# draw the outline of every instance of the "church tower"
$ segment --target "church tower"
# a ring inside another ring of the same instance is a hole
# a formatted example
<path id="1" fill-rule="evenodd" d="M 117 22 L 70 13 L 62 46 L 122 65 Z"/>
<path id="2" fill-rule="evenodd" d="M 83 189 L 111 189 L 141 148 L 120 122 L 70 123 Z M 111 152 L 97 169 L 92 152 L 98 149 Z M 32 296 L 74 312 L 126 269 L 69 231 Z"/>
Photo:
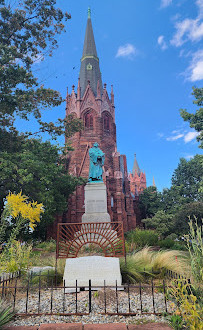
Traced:
<path id="1" fill-rule="evenodd" d="M 104 174 L 103 178 L 107 188 L 107 207 L 112 221 L 123 221 L 125 230 L 129 230 L 136 227 L 136 215 L 134 211 L 133 200 L 130 189 L 130 183 L 128 177 L 126 156 L 117 152 L 116 137 L 115 111 L 113 86 L 111 86 L 111 91 L 109 96 L 106 84 L 102 84 L 102 80 L 99 63 L 92 26 L 90 9 L 89 9 L 82 57 L 77 89 L 73 85 L 71 93 L 67 93 L 66 102 L 66 116 L 71 115 L 81 119 L 83 123 L 83 130 L 75 134 L 71 139 L 74 150 L 69 153 L 67 161 L 69 173 L 78 176 L 88 178 L 89 170 L 89 155 L 88 150 L 92 147 L 94 142 L 98 143 L 101 150 L 105 153 Z M 70 198 L 68 202 L 68 212 L 62 220 L 68 222 L 80 222 L 84 211 L 84 186 L 79 186 Z"/>
<path id="2" fill-rule="evenodd" d="M 134 156 L 134 160 L 133 169 L 132 173 L 129 173 L 130 189 L 134 197 L 137 196 L 139 196 L 147 186 L 146 185 L 146 176 L 144 172 L 140 170 L 136 157 L 136 153 Z"/>

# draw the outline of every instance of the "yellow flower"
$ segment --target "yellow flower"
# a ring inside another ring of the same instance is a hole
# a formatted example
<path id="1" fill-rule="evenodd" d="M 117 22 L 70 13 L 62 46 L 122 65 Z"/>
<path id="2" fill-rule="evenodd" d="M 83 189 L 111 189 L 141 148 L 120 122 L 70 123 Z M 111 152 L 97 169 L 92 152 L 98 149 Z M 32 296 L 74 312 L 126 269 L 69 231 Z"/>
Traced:
<path id="1" fill-rule="evenodd" d="M 43 213 L 44 212 L 42 203 L 33 202 L 29 202 L 27 196 L 21 194 L 23 193 L 21 192 L 18 194 L 9 193 L 9 194 L 6 199 L 7 199 L 7 203 L 6 207 L 10 210 L 10 214 L 14 219 L 19 216 L 26 220 L 29 220 L 29 224 L 33 231 L 36 226 L 36 222 L 40 222 L 40 217 L 42 212 Z"/>

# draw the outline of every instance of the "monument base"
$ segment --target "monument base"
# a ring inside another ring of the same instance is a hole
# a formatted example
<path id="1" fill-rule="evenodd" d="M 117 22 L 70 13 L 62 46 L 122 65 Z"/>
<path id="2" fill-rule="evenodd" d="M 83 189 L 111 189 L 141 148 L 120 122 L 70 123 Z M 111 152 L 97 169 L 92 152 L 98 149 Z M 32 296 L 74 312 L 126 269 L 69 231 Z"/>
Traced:
<path id="1" fill-rule="evenodd" d="M 65 267 L 63 280 L 65 280 L 65 287 L 70 286 L 74 288 L 66 288 L 65 291 L 67 293 L 71 293 L 76 292 L 76 279 L 77 281 L 77 286 L 82 287 L 88 290 L 89 284 L 89 280 L 91 280 L 91 284 L 92 290 L 96 290 L 103 289 L 104 285 L 104 279 L 106 286 L 112 286 L 112 289 L 115 289 L 116 283 L 117 282 L 118 290 L 123 290 L 122 286 L 121 288 L 122 279 L 120 271 L 120 265 L 119 258 L 112 257 L 92 256 L 86 256 L 88 257 L 83 257 L 66 259 L 66 263 Z M 79 287 L 77 291 L 80 291 Z"/>
<path id="2" fill-rule="evenodd" d="M 106 187 L 104 183 L 102 182 L 98 182 L 94 181 L 96 182 L 88 182 L 85 187 L 85 214 L 83 214 L 82 218 L 82 222 L 85 223 L 111 222 L 110 216 L 107 211 L 107 196 Z"/>
<path id="3" fill-rule="evenodd" d="M 108 213 L 98 213 L 86 214 L 87 213 L 83 214 L 82 219 L 82 223 L 97 223 L 102 222 L 102 223 L 106 222 L 110 222 L 111 221 L 110 216 Z"/>

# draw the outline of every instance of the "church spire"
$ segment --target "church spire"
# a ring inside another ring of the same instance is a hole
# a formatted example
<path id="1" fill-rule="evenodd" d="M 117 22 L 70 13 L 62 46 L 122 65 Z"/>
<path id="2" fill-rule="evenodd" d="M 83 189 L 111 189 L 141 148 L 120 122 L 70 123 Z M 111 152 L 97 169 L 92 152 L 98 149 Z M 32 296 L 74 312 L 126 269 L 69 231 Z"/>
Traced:
<path id="1" fill-rule="evenodd" d="M 134 154 L 134 159 L 133 170 L 132 173 L 134 177 L 135 175 L 135 171 L 138 175 L 139 177 L 141 173 L 141 171 L 138 164 L 136 157 L 136 154 Z"/>
<path id="2" fill-rule="evenodd" d="M 85 91 L 88 84 L 88 81 L 90 81 L 90 85 L 93 92 L 96 97 L 97 94 L 97 84 L 99 79 L 100 88 L 102 87 L 101 72 L 100 73 L 99 63 L 99 59 L 97 55 L 96 47 L 94 37 L 91 20 L 91 11 L 89 7 L 88 9 L 88 18 L 87 23 L 84 43 L 83 50 L 83 54 L 81 60 L 80 75 L 81 97 L 83 97 Z"/>

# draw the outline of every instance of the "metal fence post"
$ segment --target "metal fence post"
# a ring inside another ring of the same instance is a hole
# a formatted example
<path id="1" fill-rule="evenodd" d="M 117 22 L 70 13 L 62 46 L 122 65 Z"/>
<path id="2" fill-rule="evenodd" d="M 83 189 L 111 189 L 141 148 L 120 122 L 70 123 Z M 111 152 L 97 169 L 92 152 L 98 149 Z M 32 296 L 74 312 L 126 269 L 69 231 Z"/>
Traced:
<path id="1" fill-rule="evenodd" d="M 92 299 L 91 294 L 91 280 L 89 280 L 89 313 L 91 313 L 91 297 Z"/>

